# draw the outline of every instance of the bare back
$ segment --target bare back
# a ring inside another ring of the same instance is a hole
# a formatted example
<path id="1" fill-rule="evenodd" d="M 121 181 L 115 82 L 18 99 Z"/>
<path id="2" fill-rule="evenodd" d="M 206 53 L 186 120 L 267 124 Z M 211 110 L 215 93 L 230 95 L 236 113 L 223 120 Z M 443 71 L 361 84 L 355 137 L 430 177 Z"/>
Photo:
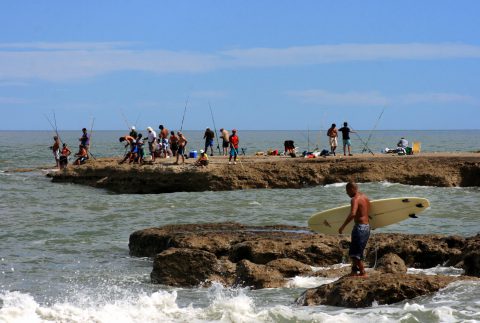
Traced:
<path id="1" fill-rule="evenodd" d="M 351 200 L 351 213 L 354 214 L 354 222 L 357 224 L 367 224 L 369 223 L 369 219 L 368 215 L 370 210 L 370 202 L 368 198 L 365 194 L 358 192 Z"/>

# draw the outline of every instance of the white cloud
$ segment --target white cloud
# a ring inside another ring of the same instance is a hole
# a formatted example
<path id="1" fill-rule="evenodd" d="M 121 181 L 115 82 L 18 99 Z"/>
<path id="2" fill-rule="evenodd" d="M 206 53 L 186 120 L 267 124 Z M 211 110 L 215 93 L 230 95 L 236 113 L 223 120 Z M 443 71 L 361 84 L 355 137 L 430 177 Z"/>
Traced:
<path id="1" fill-rule="evenodd" d="M 303 102 L 307 103 L 332 105 L 366 106 L 364 105 L 375 106 L 383 106 L 389 104 L 389 99 L 377 92 L 355 92 L 335 93 L 317 89 L 318 90 L 291 91 L 287 93 L 289 96 L 298 97 Z"/>
<path id="2" fill-rule="evenodd" d="M 431 92 L 425 93 L 412 93 L 395 96 L 387 96 L 375 91 L 363 92 L 349 92 L 339 93 L 331 92 L 321 89 L 310 89 L 312 90 L 294 91 L 290 91 L 286 93 L 289 96 L 299 98 L 301 102 L 326 105 L 349 106 L 379 106 L 400 105 L 405 106 L 421 104 L 436 104 L 438 105 L 445 104 L 480 105 L 480 100 L 472 96 L 462 94 L 454 93 Z"/>
<path id="3" fill-rule="evenodd" d="M 112 72 L 133 70 L 157 73 L 197 73 L 226 68 L 259 67 L 310 65 L 352 61 L 399 60 L 424 60 L 480 58 L 480 46 L 461 44 L 351 44 L 326 45 L 280 48 L 259 48 L 230 50 L 219 52 L 204 53 L 140 48 L 141 44 L 130 42 L 67 42 L 61 43 L 33 42 L 31 43 L 0 43 L 0 79 L 6 80 L 19 79 L 39 79 L 57 81 L 91 77 Z"/>

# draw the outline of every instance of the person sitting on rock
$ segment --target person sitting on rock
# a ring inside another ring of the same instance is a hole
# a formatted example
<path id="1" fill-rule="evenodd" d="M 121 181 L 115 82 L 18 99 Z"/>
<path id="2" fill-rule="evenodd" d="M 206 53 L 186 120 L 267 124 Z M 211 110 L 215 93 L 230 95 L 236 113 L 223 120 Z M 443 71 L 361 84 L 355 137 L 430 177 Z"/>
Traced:
<path id="1" fill-rule="evenodd" d="M 85 162 L 88 158 L 88 153 L 86 148 L 87 147 L 81 144 L 82 145 L 79 145 L 79 152 L 75 154 L 75 158 L 76 156 L 77 158 L 74 163 L 74 165 L 80 165 L 85 163 Z"/>
<path id="2" fill-rule="evenodd" d="M 195 161 L 195 166 L 208 166 L 209 162 L 208 158 L 208 154 L 203 150 L 200 150 L 200 155 L 196 162 Z"/>

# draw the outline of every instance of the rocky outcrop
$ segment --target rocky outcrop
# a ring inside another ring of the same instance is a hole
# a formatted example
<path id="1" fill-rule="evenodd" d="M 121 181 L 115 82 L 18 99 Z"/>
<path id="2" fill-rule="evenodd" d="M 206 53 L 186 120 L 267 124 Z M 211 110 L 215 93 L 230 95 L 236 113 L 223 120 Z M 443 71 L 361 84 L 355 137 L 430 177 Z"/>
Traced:
<path id="1" fill-rule="evenodd" d="M 407 272 L 407 268 L 403 259 L 398 256 L 398 255 L 391 253 L 384 255 L 379 261 L 376 268 L 377 271 L 385 273 L 405 273 Z"/>
<path id="2" fill-rule="evenodd" d="M 350 277 L 346 276 L 332 283 L 313 288 L 306 291 L 297 299 L 297 303 L 301 305 L 327 305 L 354 308 L 365 307 L 369 307 L 376 303 L 380 305 L 387 304 L 391 304 L 435 292 L 454 281 L 473 278 L 445 276 L 400 274 L 386 273 L 371 273 L 368 278 Z"/>
<path id="3" fill-rule="evenodd" d="M 254 288 L 277 287 L 285 285 L 288 278 L 301 275 L 308 276 L 339 277 L 347 273 L 351 268 L 328 268 L 314 271 L 311 266 L 326 267 L 338 264 L 348 257 L 349 236 L 315 234 L 302 227 L 284 226 L 247 226 L 235 223 L 219 223 L 217 224 L 183 225 L 173 225 L 136 231 L 130 235 L 129 247 L 131 256 L 151 257 L 155 259 L 151 274 L 152 282 L 174 286 L 195 286 L 216 281 L 228 286 L 250 286 Z M 372 267 L 377 258 L 377 269 L 385 273 L 404 274 L 407 266 L 417 268 L 427 268 L 443 265 L 463 267 L 468 275 L 480 276 L 480 268 L 478 255 L 480 236 L 465 238 L 456 236 L 389 234 L 373 234 L 367 247 L 367 261 Z"/>
<path id="4" fill-rule="evenodd" d="M 154 164 L 140 165 L 119 165 L 115 159 L 103 159 L 89 160 L 86 164 L 79 166 L 70 166 L 64 170 L 48 174 L 54 182 L 70 182 L 108 189 L 120 193 L 159 193 L 185 191 L 214 191 L 259 188 L 299 188 L 354 180 L 358 182 L 371 182 L 386 181 L 407 184 L 449 187 L 450 186 L 480 186 L 480 154 L 471 153 L 455 154 L 424 154 L 416 156 L 393 156 L 379 155 L 373 156 L 361 155 L 348 158 L 334 157 L 311 159 L 279 157 L 265 157 L 245 156 L 238 165 L 228 165 L 223 157 L 212 157 L 208 167 L 194 167 L 192 159 L 182 166 L 173 165 L 171 159 L 163 159 Z"/>

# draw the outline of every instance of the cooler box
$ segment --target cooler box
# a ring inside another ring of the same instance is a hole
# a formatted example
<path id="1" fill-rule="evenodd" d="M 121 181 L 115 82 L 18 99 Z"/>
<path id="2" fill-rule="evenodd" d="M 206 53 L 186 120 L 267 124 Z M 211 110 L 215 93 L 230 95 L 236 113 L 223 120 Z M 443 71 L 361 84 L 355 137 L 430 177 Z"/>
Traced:
<path id="1" fill-rule="evenodd" d="M 189 158 L 197 158 L 198 154 L 196 150 L 192 150 L 194 151 L 190 151 L 189 154 Z"/>

